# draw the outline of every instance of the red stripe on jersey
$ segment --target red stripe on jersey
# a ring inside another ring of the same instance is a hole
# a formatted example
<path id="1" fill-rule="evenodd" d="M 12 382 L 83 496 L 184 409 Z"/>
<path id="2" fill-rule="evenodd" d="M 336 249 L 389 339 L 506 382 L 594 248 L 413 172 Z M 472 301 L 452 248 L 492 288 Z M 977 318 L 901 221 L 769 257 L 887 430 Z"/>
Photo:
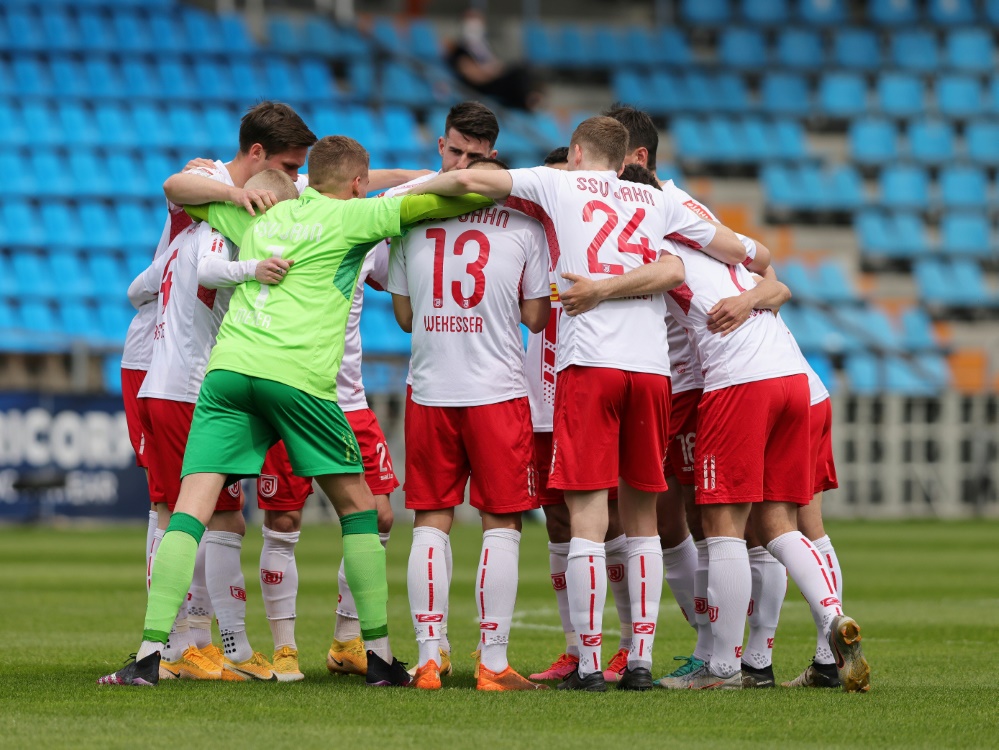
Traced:
<path id="1" fill-rule="evenodd" d="M 665 239 L 679 242 L 697 250 L 701 250 L 702 246 L 698 243 L 688 238 L 677 232 L 676 232 L 666 235 Z"/>
<path id="2" fill-rule="evenodd" d="M 170 243 L 183 231 L 193 224 L 193 220 L 182 207 L 177 207 L 169 209 L 170 228 L 169 237 Z"/>
<path id="3" fill-rule="evenodd" d="M 668 292 L 668 293 L 680 307 L 685 314 L 689 314 L 693 296 L 693 292 L 688 285 L 684 282 Z"/>
<path id="4" fill-rule="evenodd" d="M 550 270 L 554 270 L 560 257 L 560 246 L 552 218 L 547 213 L 541 205 L 520 197 L 510 196 L 505 200 L 505 206 L 533 218 L 541 223 L 544 230 L 548 246 L 550 258 Z"/>
<path id="5" fill-rule="evenodd" d="M 214 308 L 217 292 L 215 289 L 209 289 L 203 286 L 199 285 L 197 295 L 198 299 L 210 310 Z"/>
<path id="6" fill-rule="evenodd" d="M 733 283 L 740 292 L 741 293 L 747 291 L 739 282 L 735 266 L 731 265 L 726 265 Z"/>

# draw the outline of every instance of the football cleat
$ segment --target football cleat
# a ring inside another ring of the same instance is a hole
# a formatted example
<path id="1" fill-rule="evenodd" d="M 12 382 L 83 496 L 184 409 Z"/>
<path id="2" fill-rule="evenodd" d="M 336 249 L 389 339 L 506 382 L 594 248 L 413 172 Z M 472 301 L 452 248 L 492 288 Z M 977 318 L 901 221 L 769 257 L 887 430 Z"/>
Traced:
<path id="1" fill-rule="evenodd" d="M 159 668 L 160 679 L 175 679 L 218 680 L 222 678 L 222 666 L 216 666 L 215 662 L 199 650 L 196 646 L 191 645 L 185 650 L 180 658 L 174 661 L 161 660 Z"/>
<path id="2" fill-rule="evenodd" d="M 759 688 L 773 688 L 775 685 L 775 681 L 772 664 L 760 669 L 749 666 L 743 662 L 741 665 L 742 679 L 742 685 L 744 689 Z"/>
<path id="3" fill-rule="evenodd" d="M 653 686 L 653 682 L 650 670 L 643 667 L 637 667 L 633 669 L 626 666 L 623 674 L 616 685 L 618 690 L 639 691 L 644 691 L 651 690 Z"/>
<path id="4" fill-rule="evenodd" d="M 343 642 L 334 639 L 327 656 L 326 664 L 330 674 L 358 675 L 365 676 L 367 669 L 367 660 L 363 640 L 359 637 Z"/>
<path id="5" fill-rule="evenodd" d="M 606 682 L 613 683 L 620 681 L 628 665 L 629 649 L 622 648 L 618 650 L 610 660 L 607 668 L 603 673 Z"/>
<path id="6" fill-rule="evenodd" d="M 480 664 L 478 669 L 476 689 L 482 691 L 513 691 L 536 690 L 546 690 L 549 686 L 529 681 L 509 666 L 500 672 L 494 672 Z"/>
<path id="7" fill-rule="evenodd" d="M 424 665 L 416 668 L 414 678 L 410 685 L 418 689 L 431 690 L 437 690 L 441 689 L 441 672 L 440 668 L 435 660 L 432 659 Z"/>
<path id="8" fill-rule="evenodd" d="M 686 683 L 680 689 L 705 690 L 731 690 L 742 689 L 743 684 L 741 671 L 736 671 L 733 675 L 726 677 L 719 677 L 710 672 L 709 667 L 706 665 L 680 679 Z M 661 680 L 659 686 L 663 686 Z"/>
<path id="9" fill-rule="evenodd" d="M 562 653 L 548 669 L 542 672 L 529 675 L 529 679 L 534 680 L 564 680 L 569 674 L 577 669 L 579 661 L 578 656 Z"/>
<path id="10" fill-rule="evenodd" d="M 160 652 L 156 651 L 140 660 L 136 660 L 136 654 L 131 654 L 125 665 L 114 673 L 106 675 L 98 679 L 97 684 L 102 685 L 121 685 L 154 686 L 158 684 L 159 678 Z"/>
<path id="11" fill-rule="evenodd" d="M 654 682 L 654 686 L 672 689 L 681 688 L 685 688 L 686 684 L 681 684 L 682 679 L 704 666 L 705 662 L 693 656 L 688 657 L 676 656 L 673 661 L 681 661 L 685 663 L 672 672 Z"/>
<path id="12" fill-rule="evenodd" d="M 439 647 L 440 661 L 440 666 L 439 670 L 441 676 L 450 676 L 453 670 L 450 655 L 450 653 Z M 417 673 L 418 667 L 414 667 L 409 670 L 410 677 L 415 677 Z"/>
<path id="13" fill-rule="evenodd" d="M 830 647 L 835 658 L 839 678 L 844 692 L 867 692 L 870 688 L 870 667 L 863 654 L 861 644 L 862 638 L 859 625 L 851 618 L 843 614 L 834 618 L 831 624 L 829 638 Z"/>
<path id="14" fill-rule="evenodd" d="M 224 658 L 223 675 L 229 673 L 239 681 L 259 680 L 264 681 L 278 681 L 278 677 L 272 666 L 260 652 L 254 652 L 251 658 L 245 661 L 237 663 L 226 657 Z"/>
<path id="15" fill-rule="evenodd" d="M 578 668 L 567 676 L 565 680 L 557 685 L 557 689 L 562 690 L 567 690 L 593 692 L 606 692 L 606 682 L 602 672 L 593 672 L 584 677 L 580 676 Z"/>
<path id="16" fill-rule="evenodd" d="M 373 687 L 405 687 L 411 684 L 412 679 L 406 669 L 406 665 L 394 658 L 390 665 L 372 651 L 368 650 L 366 654 L 367 661 L 366 684 Z"/>
<path id="17" fill-rule="evenodd" d="M 298 650 L 289 646 L 284 646 L 274 653 L 272 661 L 273 666 L 273 670 L 276 675 L 279 682 L 284 682 L 301 681 L 305 677 L 299 667 Z"/>
<path id="18" fill-rule="evenodd" d="M 839 688 L 842 684 L 835 664 L 818 664 L 813 661 L 798 677 L 793 680 L 781 683 L 783 687 L 790 688 L 804 687 L 821 688 Z"/>
<path id="19" fill-rule="evenodd" d="M 220 671 L 222 669 L 224 662 L 224 655 L 222 649 L 214 644 L 210 644 L 202 648 L 199 648 L 200 652 L 207 658 L 213 662 Z"/>

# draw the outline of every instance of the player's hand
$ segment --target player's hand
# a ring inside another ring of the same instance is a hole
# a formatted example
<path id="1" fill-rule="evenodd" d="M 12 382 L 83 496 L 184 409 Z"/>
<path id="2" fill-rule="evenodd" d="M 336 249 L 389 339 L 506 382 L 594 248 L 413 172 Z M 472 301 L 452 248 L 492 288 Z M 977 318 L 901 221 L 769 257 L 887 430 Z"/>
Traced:
<path id="1" fill-rule="evenodd" d="M 598 283 L 589 278 L 570 273 L 562 274 L 563 279 L 573 282 L 573 286 L 564 293 L 560 295 L 561 303 L 566 314 L 573 316 L 583 313 L 592 309 L 604 300 Z"/>
<path id="2" fill-rule="evenodd" d="M 274 193 L 270 190 L 254 189 L 235 189 L 231 202 L 246 209 L 251 216 L 256 216 L 256 209 L 263 213 L 278 202 Z"/>
<path id="3" fill-rule="evenodd" d="M 708 313 L 707 328 L 710 333 L 720 334 L 724 337 L 738 328 L 748 319 L 753 309 L 753 297 L 748 291 L 737 296 L 721 299 Z"/>
<path id="4" fill-rule="evenodd" d="M 188 162 L 185 166 L 182 171 L 185 172 L 197 169 L 216 170 L 216 163 L 210 159 L 200 158 L 195 158 Z"/>
<path id="5" fill-rule="evenodd" d="M 277 285 L 284 279 L 288 271 L 294 263 L 294 260 L 287 260 L 277 257 L 271 257 L 258 261 L 256 268 L 255 275 L 256 280 L 265 285 Z"/>

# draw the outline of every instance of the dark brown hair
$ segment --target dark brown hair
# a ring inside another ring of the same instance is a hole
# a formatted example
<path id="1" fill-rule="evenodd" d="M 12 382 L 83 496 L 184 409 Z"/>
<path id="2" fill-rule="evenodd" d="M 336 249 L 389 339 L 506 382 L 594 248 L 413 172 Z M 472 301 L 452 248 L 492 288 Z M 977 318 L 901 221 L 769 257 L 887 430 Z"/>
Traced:
<path id="1" fill-rule="evenodd" d="M 632 163 L 625 166 L 619 177 L 622 180 L 651 186 L 659 190 L 660 185 L 654 173 L 647 169 L 636 163 Z"/>
<path id="2" fill-rule="evenodd" d="M 654 172 L 656 168 L 656 160 L 659 137 L 657 128 L 648 114 L 634 107 L 620 103 L 616 103 L 602 115 L 615 119 L 627 128 L 629 136 L 629 152 L 641 147 L 645 147 L 648 153 L 647 168 Z"/>
<path id="3" fill-rule="evenodd" d="M 295 148 L 310 147 L 317 142 L 317 137 L 306 125 L 300 116 L 289 106 L 280 102 L 264 101 L 249 109 L 241 120 L 239 135 L 239 145 L 241 153 L 247 153 L 255 143 L 259 143 L 268 156 L 278 154 Z"/>
<path id="4" fill-rule="evenodd" d="M 445 123 L 445 138 L 449 132 L 453 128 L 467 138 L 477 140 L 485 140 L 492 149 L 499 135 L 499 125 L 494 113 L 483 104 L 473 101 L 467 101 L 453 106 L 448 113 Z"/>
<path id="5" fill-rule="evenodd" d="M 562 146 L 554 149 L 544 158 L 543 165 L 551 165 L 567 163 L 568 159 L 568 147 Z"/>

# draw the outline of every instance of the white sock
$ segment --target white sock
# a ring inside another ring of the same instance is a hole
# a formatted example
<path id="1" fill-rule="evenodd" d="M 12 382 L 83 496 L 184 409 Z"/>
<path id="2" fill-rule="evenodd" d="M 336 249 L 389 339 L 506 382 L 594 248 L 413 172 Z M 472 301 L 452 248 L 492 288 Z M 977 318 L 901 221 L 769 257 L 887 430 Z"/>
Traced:
<path id="1" fill-rule="evenodd" d="M 837 598 L 843 601 L 843 577 L 838 558 L 828 535 L 812 542 L 819 552 L 831 573 Z M 835 660 L 829 646 L 826 636 L 822 632 L 817 623 L 817 638 L 815 655 L 814 659 L 817 664 L 832 664 Z"/>
<path id="2" fill-rule="evenodd" d="M 445 602 L 444 613 L 444 619 L 440 627 L 440 646 L 446 653 L 450 654 L 451 649 L 448 637 L 448 613 L 449 599 Z M 453 569 L 453 561 L 450 537 L 447 537 L 445 549 L 445 558 L 448 590 L 451 584 Z"/>
<path id="3" fill-rule="evenodd" d="M 828 637 L 832 619 L 836 616 L 842 614 L 841 604 L 832 581 L 831 571 L 826 567 L 822 557 L 812 543 L 797 530 L 781 535 L 769 543 L 767 547 L 771 554 L 783 564 L 803 595 L 810 607 L 817 631 L 823 640 Z"/>
<path id="4" fill-rule="evenodd" d="M 675 547 L 662 550 L 663 560 L 665 571 L 665 579 L 687 622 L 692 628 L 697 629 L 694 619 L 694 580 L 698 562 L 698 550 L 694 542 L 693 537 L 689 536 Z"/>
<path id="5" fill-rule="evenodd" d="M 212 620 L 214 616 L 214 612 L 207 586 L 206 575 L 206 544 L 203 540 L 198 548 L 192 581 L 188 597 L 188 624 L 193 642 L 199 649 L 209 646 L 212 641 Z"/>
<path id="6" fill-rule="evenodd" d="M 181 658 L 183 654 L 193 644 L 187 620 L 188 616 L 186 600 L 181 605 L 177 615 L 161 653 L 163 660 L 172 662 Z"/>
<path id="7" fill-rule="evenodd" d="M 742 659 L 749 666 L 760 669 L 770 666 L 772 662 L 772 651 L 782 603 L 786 595 L 787 583 L 787 571 L 763 546 L 751 548 L 748 552 L 752 579 L 750 604 L 748 612 L 749 633 Z"/>
<path id="8" fill-rule="evenodd" d="M 652 662 L 652 651 L 661 597 L 663 580 L 663 554 L 659 536 L 628 538 L 628 577 L 630 591 L 631 611 L 631 621 L 633 622 L 634 642 L 630 650 L 628 661 L 629 668 L 643 667 L 651 670 Z"/>
<path id="9" fill-rule="evenodd" d="M 484 532 L 482 547 L 476 580 L 476 599 L 479 613 L 481 661 L 483 666 L 493 672 L 502 672 L 508 667 L 507 650 L 518 585 L 519 550 L 521 535 L 518 531 L 506 529 L 493 529 Z"/>
<path id="10" fill-rule="evenodd" d="M 580 660 L 578 670 L 582 677 L 601 670 L 602 615 L 606 597 L 606 557 L 603 543 L 575 537 L 570 541 L 566 574 L 571 621 L 579 639 Z"/>
<path id="11" fill-rule="evenodd" d="M 153 542 L 158 523 L 158 512 L 151 508 L 148 515 L 147 530 L 145 548 L 146 574 L 146 580 L 147 594 L 149 589 L 151 569 L 150 566 L 150 553 L 153 547 Z"/>
<path id="12" fill-rule="evenodd" d="M 702 540 L 694 543 L 697 550 L 697 565 L 694 576 L 694 620 L 698 639 L 692 656 L 706 663 L 710 660 L 713 648 L 713 640 L 709 617 L 707 596 L 709 559 L 707 540 Z"/>
<path id="13" fill-rule="evenodd" d="M 724 537 L 708 537 L 709 564 L 707 593 L 708 611 L 713 640 L 713 647 L 709 665 L 711 673 L 720 677 L 729 677 L 740 670 L 747 611 L 751 593 L 751 576 L 746 543 L 743 539 Z"/>
<path id="14" fill-rule="evenodd" d="M 264 540 L 260 557 L 260 569 L 261 589 L 265 612 L 272 632 L 275 650 L 285 646 L 297 648 L 294 635 L 298 586 L 298 574 L 295 556 L 295 548 L 300 536 L 300 532 L 277 532 L 263 525 L 262 532 Z"/>
<path id="15" fill-rule="evenodd" d="M 338 575 L 338 600 L 336 612 L 336 621 L 334 631 L 334 639 L 344 643 L 360 637 L 360 624 L 353 596 L 346 579 L 343 559 L 341 559 Z M 379 539 L 384 549 L 387 545 L 390 533 L 379 533 Z"/>
<path id="16" fill-rule="evenodd" d="M 167 530 L 156 528 L 153 532 L 147 551 L 146 572 L 146 587 L 148 595 L 150 585 L 153 566 L 157 550 Z"/>
<path id="17" fill-rule="evenodd" d="M 206 547 L 206 578 L 210 595 L 215 609 L 226 658 L 237 663 L 250 659 L 253 655 L 246 633 L 245 621 L 246 603 L 245 583 L 240 563 L 242 536 L 233 532 L 207 531 L 204 536 Z"/>
<path id="18" fill-rule="evenodd" d="M 142 641 L 136 655 L 136 661 L 140 660 L 155 652 L 160 652 L 162 657 L 162 652 L 165 644 L 153 641 Z"/>
<path id="19" fill-rule="evenodd" d="M 423 666 L 432 659 L 440 665 L 441 627 L 446 611 L 449 593 L 449 583 L 445 558 L 445 549 L 448 536 L 445 532 L 426 526 L 413 528 L 413 540 L 408 564 L 407 583 L 412 619 L 419 650 L 419 666 Z"/>
<path id="20" fill-rule="evenodd" d="M 605 543 L 606 565 L 606 572 L 609 586 L 613 596 L 619 619 L 621 633 L 618 648 L 630 650 L 632 645 L 632 610 L 628 578 L 628 538 L 623 534 Z"/>
<path id="21" fill-rule="evenodd" d="M 578 657 L 579 651 L 577 638 L 571 622 L 569 611 L 568 594 L 565 575 L 569 548 L 569 543 L 556 543 L 548 542 L 548 548 L 550 553 L 549 558 L 552 585 L 555 592 L 559 615 L 566 641 L 566 653 Z"/>

